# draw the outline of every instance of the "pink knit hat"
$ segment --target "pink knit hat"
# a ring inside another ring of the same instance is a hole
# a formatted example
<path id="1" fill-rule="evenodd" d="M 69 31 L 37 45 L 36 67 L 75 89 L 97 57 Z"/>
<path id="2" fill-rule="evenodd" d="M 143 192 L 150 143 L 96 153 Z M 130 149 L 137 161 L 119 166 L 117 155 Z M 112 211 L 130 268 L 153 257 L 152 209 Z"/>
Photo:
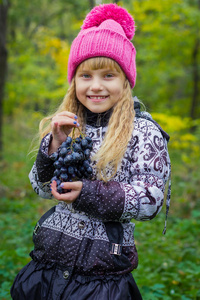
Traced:
<path id="1" fill-rule="evenodd" d="M 112 4 L 104 4 L 94 7 L 86 17 L 81 28 L 81 30 L 78 35 L 74 40 L 71 47 L 68 63 L 68 80 L 70 83 L 79 64 L 85 60 L 91 58 L 101 56 L 110 58 L 116 61 L 120 66 L 126 75 L 132 88 L 134 87 L 136 79 L 136 62 L 135 64 L 136 51 L 133 45 L 130 41 L 133 37 L 135 32 L 134 20 L 130 14 L 123 8 L 111 3 Z"/>

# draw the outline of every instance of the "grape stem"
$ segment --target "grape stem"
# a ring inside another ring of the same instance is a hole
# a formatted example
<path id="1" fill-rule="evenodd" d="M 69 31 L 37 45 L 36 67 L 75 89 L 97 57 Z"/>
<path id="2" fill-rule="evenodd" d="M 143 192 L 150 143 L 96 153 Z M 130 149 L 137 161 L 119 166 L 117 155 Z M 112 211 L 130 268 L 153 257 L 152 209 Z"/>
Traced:
<path id="1" fill-rule="evenodd" d="M 76 127 L 74 127 L 72 133 L 72 138 L 74 142 L 75 138 L 73 137 L 75 137 L 75 133 Z M 78 129 L 80 134 L 83 139 L 85 136 L 81 131 L 79 127 L 76 128 Z"/>

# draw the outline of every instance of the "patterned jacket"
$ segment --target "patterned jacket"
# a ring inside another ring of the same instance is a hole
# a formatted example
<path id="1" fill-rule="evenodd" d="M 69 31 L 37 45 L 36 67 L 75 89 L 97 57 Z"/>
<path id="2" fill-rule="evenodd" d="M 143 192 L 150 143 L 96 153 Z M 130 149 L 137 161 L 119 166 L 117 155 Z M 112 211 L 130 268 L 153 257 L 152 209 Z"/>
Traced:
<path id="1" fill-rule="evenodd" d="M 107 184 L 99 180 L 83 180 L 83 187 L 80 195 L 73 205 L 68 205 L 61 201 L 41 218 L 35 228 L 33 236 L 35 247 L 31 254 L 33 259 L 43 264 L 55 264 L 61 268 L 66 267 L 70 273 L 74 272 L 85 275 L 98 275 L 121 274 L 129 272 L 136 268 L 138 264 L 138 256 L 134 241 L 134 230 L 135 226 L 131 219 L 145 221 L 154 218 L 160 211 L 163 206 L 165 185 L 170 175 L 170 161 L 167 148 L 167 142 L 169 137 L 151 117 L 148 113 L 140 111 L 136 105 L 136 114 L 133 134 L 129 142 L 124 156 L 116 174 Z M 37 158 L 29 175 L 31 183 L 37 194 L 43 198 L 52 198 L 48 181 L 52 178 L 54 169 L 52 160 L 48 155 L 48 147 L 51 140 L 51 133 L 42 140 Z M 107 129 L 107 122 L 103 118 L 99 125 L 89 122 L 86 126 L 86 134 L 92 138 L 94 145 L 92 155 L 99 149 Z"/>

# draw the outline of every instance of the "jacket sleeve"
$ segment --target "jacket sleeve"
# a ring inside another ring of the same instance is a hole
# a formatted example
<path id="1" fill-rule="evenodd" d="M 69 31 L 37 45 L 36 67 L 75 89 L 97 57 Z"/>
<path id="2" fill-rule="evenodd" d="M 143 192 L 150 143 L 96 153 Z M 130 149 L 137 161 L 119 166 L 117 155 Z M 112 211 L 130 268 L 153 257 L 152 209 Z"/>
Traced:
<path id="1" fill-rule="evenodd" d="M 163 206 L 165 185 L 168 179 L 170 171 L 170 162 L 167 147 L 167 142 L 160 130 L 154 123 L 148 120 L 140 119 L 135 124 L 133 136 L 128 146 L 125 156 L 126 163 L 123 166 L 123 161 L 117 176 L 113 180 L 106 183 L 97 180 L 93 181 L 83 180 L 83 188 L 80 196 L 73 204 L 74 208 L 83 211 L 92 216 L 108 221 L 113 220 L 120 221 L 133 219 L 145 221 L 154 218 L 160 211 Z"/>
<path id="2" fill-rule="evenodd" d="M 54 162 L 48 154 L 48 151 L 49 145 L 51 141 L 51 134 L 47 134 L 42 140 L 41 143 L 37 156 L 36 160 L 29 174 L 29 178 L 32 186 L 34 190 L 40 197 L 49 199 L 53 198 L 50 190 L 50 181 L 53 176 L 54 171 L 55 169 L 53 165 Z"/>

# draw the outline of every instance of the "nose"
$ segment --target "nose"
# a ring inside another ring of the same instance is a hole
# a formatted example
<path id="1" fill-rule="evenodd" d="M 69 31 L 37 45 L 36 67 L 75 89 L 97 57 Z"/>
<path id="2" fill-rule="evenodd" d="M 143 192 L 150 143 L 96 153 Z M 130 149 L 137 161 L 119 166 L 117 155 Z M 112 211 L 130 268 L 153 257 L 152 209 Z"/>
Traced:
<path id="1" fill-rule="evenodd" d="M 91 83 L 90 90 L 94 92 L 102 91 L 103 89 L 102 83 L 100 79 L 98 78 L 93 78 L 92 82 Z"/>

